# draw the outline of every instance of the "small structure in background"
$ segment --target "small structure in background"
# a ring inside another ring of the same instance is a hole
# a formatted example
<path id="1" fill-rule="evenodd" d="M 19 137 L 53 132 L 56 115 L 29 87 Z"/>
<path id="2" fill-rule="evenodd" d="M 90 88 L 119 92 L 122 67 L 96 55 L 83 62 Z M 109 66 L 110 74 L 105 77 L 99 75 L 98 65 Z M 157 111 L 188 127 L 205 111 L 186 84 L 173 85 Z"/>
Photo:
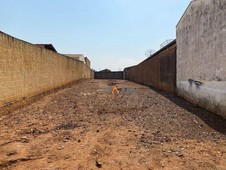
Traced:
<path id="1" fill-rule="evenodd" d="M 81 61 L 90 67 L 90 60 L 82 54 L 62 54 L 64 55 L 74 59 L 77 60 Z"/>
<path id="2" fill-rule="evenodd" d="M 111 72 L 111 70 L 109 69 L 105 69 L 100 71 L 98 72 Z"/>
<path id="3" fill-rule="evenodd" d="M 57 52 L 57 51 L 52 44 L 35 44 L 35 45 L 40 47 L 43 48 L 56 52 Z"/>
<path id="4" fill-rule="evenodd" d="M 86 57 L 85 56 L 85 60 L 86 66 L 87 64 L 90 68 L 91 67 L 91 63 L 89 59 Z"/>
<path id="5" fill-rule="evenodd" d="M 112 71 L 109 69 L 105 69 L 103 70 L 102 70 L 98 72 L 94 72 L 94 78 L 97 79 L 120 79 L 118 80 L 123 79 L 123 71 Z"/>
<path id="6" fill-rule="evenodd" d="M 91 66 L 90 61 L 89 59 L 82 54 L 61 54 L 66 56 L 72 58 L 76 60 L 82 61 L 84 63 L 88 66 L 90 67 Z M 51 44 L 33 44 L 41 48 L 44 48 L 52 51 L 58 53 L 54 46 Z"/>
<path id="7" fill-rule="evenodd" d="M 85 58 L 83 54 L 62 54 L 64 55 L 77 60 L 81 61 L 85 63 Z"/>

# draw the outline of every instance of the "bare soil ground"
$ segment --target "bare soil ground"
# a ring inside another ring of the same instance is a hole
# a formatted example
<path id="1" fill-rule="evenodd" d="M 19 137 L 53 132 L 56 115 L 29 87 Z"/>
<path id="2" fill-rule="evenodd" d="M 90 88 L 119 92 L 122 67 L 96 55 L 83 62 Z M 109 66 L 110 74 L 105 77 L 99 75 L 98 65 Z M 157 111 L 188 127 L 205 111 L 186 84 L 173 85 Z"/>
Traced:
<path id="1" fill-rule="evenodd" d="M 130 82 L 126 81 L 117 81 L 119 89 L 121 90 L 121 95 L 111 95 L 112 81 L 108 80 L 88 80 L 76 84 L 48 95 L 44 97 L 40 100 L 10 114 L 0 117 L 0 169 L 27 170 L 33 169 L 48 170 L 59 170 L 63 169 L 82 170 L 102 169 L 107 170 L 139 170 L 168 169 L 179 170 L 187 169 L 192 170 L 199 169 L 203 170 L 212 169 L 226 170 L 226 121 L 215 115 L 194 106 L 177 97 Z"/>

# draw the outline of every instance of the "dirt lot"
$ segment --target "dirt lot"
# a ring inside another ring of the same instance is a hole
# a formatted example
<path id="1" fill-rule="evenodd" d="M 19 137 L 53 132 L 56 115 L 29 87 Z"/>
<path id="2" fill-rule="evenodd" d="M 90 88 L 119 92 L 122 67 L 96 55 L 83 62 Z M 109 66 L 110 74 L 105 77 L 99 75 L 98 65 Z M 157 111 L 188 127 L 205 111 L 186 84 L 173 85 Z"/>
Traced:
<path id="1" fill-rule="evenodd" d="M 111 90 L 113 83 L 109 80 L 86 80 L 48 95 L 34 103 L 10 114 L 0 117 L 0 169 L 27 170 L 31 169 L 52 170 L 70 169 L 75 170 L 107 169 L 112 170 L 134 170 L 171 169 L 175 170 L 188 169 L 217 169 L 221 170 L 226 169 L 226 121 L 208 112 L 194 106 L 177 97 L 130 82 L 126 81 L 117 81 L 119 89 L 121 90 L 121 95 L 112 95 Z"/>

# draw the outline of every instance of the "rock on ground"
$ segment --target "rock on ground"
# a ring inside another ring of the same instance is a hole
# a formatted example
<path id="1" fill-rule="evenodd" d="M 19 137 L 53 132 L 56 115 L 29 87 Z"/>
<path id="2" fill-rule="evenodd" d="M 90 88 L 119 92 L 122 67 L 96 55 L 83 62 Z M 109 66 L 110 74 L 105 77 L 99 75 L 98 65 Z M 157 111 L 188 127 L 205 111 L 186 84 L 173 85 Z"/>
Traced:
<path id="1" fill-rule="evenodd" d="M 73 169 L 83 170 L 84 169 L 134 170 L 171 169 L 175 170 L 188 169 L 217 169 L 221 170 L 226 169 L 226 121 L 215 115 L 194 106 L 175 96 L 153 89 L 127 81 L 120 80 L 115 82 L 110 80 L 86 80 L 48 95 L 36 102 L 5 116 L 0 119 L 0 169 L 11 169 L 16 170 L 33 169 L 50 170 Z M 117 84 L 120 94 L 112 96 L 111 91 L 113 84 Z"/>

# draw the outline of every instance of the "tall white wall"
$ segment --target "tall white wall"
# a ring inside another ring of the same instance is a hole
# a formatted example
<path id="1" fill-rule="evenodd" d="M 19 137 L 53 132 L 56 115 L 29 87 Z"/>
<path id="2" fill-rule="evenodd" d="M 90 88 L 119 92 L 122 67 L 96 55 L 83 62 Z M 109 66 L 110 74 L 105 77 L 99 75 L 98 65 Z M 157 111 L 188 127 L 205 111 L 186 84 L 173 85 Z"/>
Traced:
<path id="1" fill-rule="evenodd" d="M 200 106 L 225 118 L 226 118 L 226 0 L 195 0 L 192 1 L 182 17 L 177 26 L 177 91 L 178 95 L 190 101 L 191 102 Z M 193 80 L 202 82 L 203 84 L 195 83 Z"/>

